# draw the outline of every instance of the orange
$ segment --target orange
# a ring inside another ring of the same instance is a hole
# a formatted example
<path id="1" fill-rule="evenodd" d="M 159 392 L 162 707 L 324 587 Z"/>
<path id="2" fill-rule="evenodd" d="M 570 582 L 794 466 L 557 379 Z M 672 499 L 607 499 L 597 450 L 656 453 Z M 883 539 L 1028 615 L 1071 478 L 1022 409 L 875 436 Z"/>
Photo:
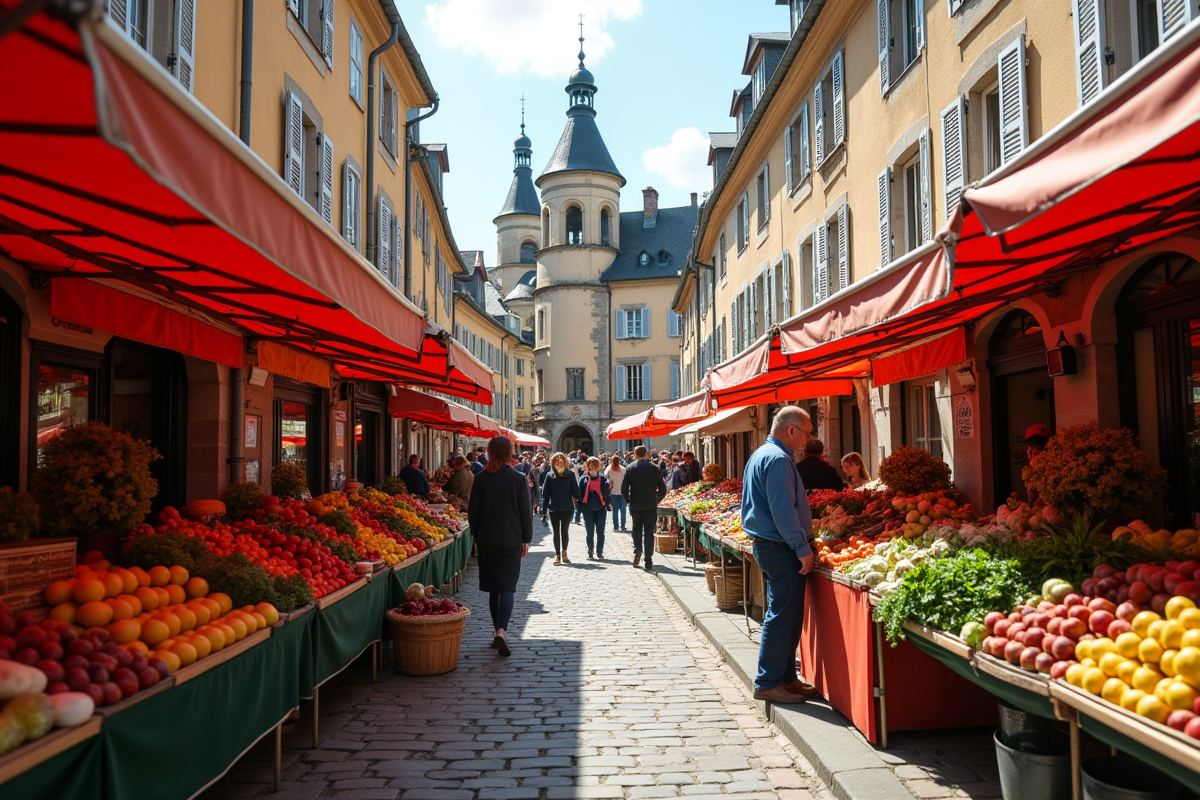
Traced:
<path id="1" fill-rule="evenodd" d="M 258 623 L 252 616 L 240 611 L 231 612 L 230 617 L 241 621 L 246 625 L 247 635 L 254 633 L 258 630 Z"/>
<path id="2" fill-rule="evenodd" d="M 123 582 L 122 594 L 132 594 L 138 587 L 137 576 L 130 571 L 120 567 L 115 567 L 112 572 L 120 576 Z"/>
<path id="3" fill-rule="evenodd" d="M 142 629 L 142 625 L 139 621 L 132 619 L 124 619 L 110 624 L 108 628 L 110 639 L 120 645 L 128 644 L 138 639 Z"/>
<path id="4" fill-rule="evenodd" d="M 200 577 L 191 577 L 184 585 L 188 598 L 193 599 L 206 596 L 209 590 L 208 584 L 206 580 Z"/>
<path id="5" fill-rule="evenodd" d="M 1129 689 L 1121 697 L 1120 705 L 1127 710 L 1136 713 L 1137 704 L 1141 701 L 1141 699 L 1147 696 L 1145 692 L 1135 689 Z"/>
<path id="6" fill-rule="evenodd" d="M 174 654 L 180 659 L 181 665 L 185 667 L 195 662 L 199 656 L 196 648 L 188 642 L 181 640 L 177 640 L 170 648 L 170 652 Z"/>
<path id="7" fill-rule="evenodd" d="M 151 584 L 150 575 L 144 570 L 137 566 L 129 567 L 129 571 L 134 574 L 137 581 L 137 585 L 142 588 L 149 587 Z"/>
<path id="8" fill-rule="evenodd" d="M 149 653 L 149 649 L 143 641 L 137 640 L 119 646 L 126 650 L 137 650 L 144 653 Z"/>
<path id="9" fill-rule="evenodd" d="M 1095 695 L 1100 695 L 1104 685 L 1108 678 L 1099 668 L 1089 668 L 1083 677 L 1081 686 L 1086 691 Z"/>
<path id="10" fill-rule="evenodd" d="M 131 619 L 134 615 L 133 606 L 118 597 L 103 601 L 112 608 L 112 620 L 117 621 Z"/>
<path id="11" fill-rule="evenodd" d="M 227 624 L 227 621 L 219 621 L 213 625 L 224 634 L 226 646 L 229 646 L 237 642 L 239 638 L 234 628 Z"/>
<path id="12" fill-rule="evenodd" d="M 114 616 L 113 608 L 103 601 L 91 601 L 80 606 L 77 612 L 77 620 L 84 628 L 101 627 L 108 625 Z"/>
<path id="13" fill-rule="evenodd" d="M 228 614 L 232 609 L 233 604 L 231 599 L 227 594 L 219 592 L 215 592 L 208 595 L 208 598 L 217 602 L 220 608 L 220 614 L 223 615 Z"/>
<path id="14" fill-rule="evenodd" d="M 184 603 L 187 599 L 186 592 L 182 586 L 175 584 L 168 584 L 164 589 L 167 593 L 170 599 L 170 604 L 174 605 Z"/>
<path id="15" fill-rule="evenodd" d="M 111 562 L 106 559 L 100 559 L 90 564 L 93 569 L 105 571 L 111 571 L 112 567 Z"/>
<path id="16" fill-rule="evenodd" d="M 105 599 L 106 595 L 106 589 L 103 582 L 92 578 L 77 580 L 72 589 L 72 597 L 76 603 L 82 604 Z"/>
<path id="17" fill-rule="evenodd" d="M 224 648 L 226 644 L 225 636 L 224 632 L 212 624 L 203 626 L 197 630 L 197 634 L 206 637 L 210 642 L 212 651 L 215 652 Z"/>
<path id="18" fill-rule="evenodd" d="M 75 569 L 75 579 L 94 579 L 96 576 L 96 571 L 92 569 L 90 565 L 77 565 Z"/>
<path id="19" fill-rule="evenodd" d="M 161 587 L 170 583 L 171 573 L 166 566 L 156 565 L 151 567 L 148 571 L 150 578 L 150 587 Z"/>
<path id="20" fill-rule="evenodd" d="M 169 568 L 170 577 L 168 582 L 173 585 L 183 586 L 189 579 L 189 573 L 187 569 L 178 565 L 174 565 Z"/>
<path id="21" fill-rule="evenodd" d="M 63 602 L 52 608 L 48 615 L 50 619 L 71 623 L 75 623 L 77 619 L 78 604 L 71 602 Z"/>
<path id="22" fill-rule="evenodd" d="M 192 611 L 196 619 L 196 627 L 202 626 L 208 624 L 212 617 L 211 612 L 206 605 L 200 602 L 191 602 L 185 606 Z"/>
<path id="23" fill-rule="evenodd" d="M 166 664 L 170 673 L 176 672 L 181 667 L 181 660 L 179 656 L 169 650 L 154 651 L 149 658 L 160 660 Z"/>
<path id="24" fill-rule="evenodd" d="M 196 627 L 197 621 L 196 615 L 187 605 L 177 605 L 171 609 L 171 612 L 180 619 L 182 632 L 191 632 Z"/>
<path id="25" fill-rule="evenodd" d="M 142 601 L 133 593 L 119 595 L 116 599 L 124 601 L 130 605 L 133 611 L 133 617 L 141 614 L 143 610 Z"/>
<path id="26" fill-rule="evenodd" d="M 212 646 L 211 642 L 205 635 L 194 633 L 181 640 L 190 644 L 195 648 L 198 659 L 206 657 L 212 652 Z"/>
<path id="27" fill-rule="evenodd" d="M 263 630 L 269 626 L 265 617 L 261 614 L 257 612 L 248 612 L 250 616 L 254 618 L 257 625 L 257 630 Z"/>
<path id="28" fill-rule="evenodd" d="M 1181 709 L 1192 710 L 1194 701 L 1198 694 L 1196 690 L 1181 681 L 1174 681 L 1164 690 L 1162 700 L 1172 709 Z"/>
<path id="29" fill-rule="evenodd" d="M 161 611 L 156 614 L 155 617 L 165 622 L 169 627 L 171 637 L 177 636 L 180 632 L 182 628 L 182 622 L 179 617 L 168 611 Z"/>
<path id="30" fill-rule="evenodd" d="M 210 622 L 221 616 L 223 612 L 221 611 L 220 604 L 210 596 L 205 597 L 198 600 L 209 609 L 210 615 Z"/>
<path id="31" fill-rule="evenodd" d="M 171 646 L 175 644 L 176 639 L 172 638 L 168 638 L 159 643 L 152 648 L 155 652 L 164 650 L 168 650 Z"/>
<path id="32" fill-rule="evenodd" d="M 141 603 L 143 611 L 147 612 L 156 610 L 160 605 L 159 595 L 152 588 L 146 587 L 141 587 L 136 590 L 135 595 Z"/>
<path id="33" fill-rule="evenodd" d="M 140 639 L 148 645 L 153 646 L 169 638 L 171 634 L 170 629 L 165 621 L 156 617 L 154 617 L 142 623 Z"/>
<path id="34" fill-rule="evenodd" d="M 1137 614 L 1132 621 L 1133 631 L 1145 640 L 1149 634 L 1149 627 L 1153 622 L 1161 620 L 1161 617 L 1156 613 L 1152 611 L 1142 611 Z"/>
<path id="35" fill-rule="evenodd" d="M 70 579 L 52 582 L 46 589 L 43 596 L 46 604 L 54 606 L 71 601 L 73 598 L 73 588 L 76 582 L 76 579 Z"/>
<path id="36" fill-rule="evenodd" d="M 109 572 L 104 576 L 103 581 L 106 593 L 106 597 L 115 597 L 124 592 L 124 580 L 119 574 Z"/>
<path id="37" fill-rule="evenodd" d="M 254 611 L 265 617 L 268 625 L 275 625 L 279 620 L 279 613 L 275 607 L 269 603 L 263 602 L 255 606 Z"/>
<path id="38" fill-rule="evenodd" d="M 159 607 L 164 608 L 172 604 L 170 594 L 162 587 L 151 587 L 151 590 L 155 592 L 159 599 Z"/>
<path id="39" fill-rule="evenodd" d="M 231 615 L 225 619 L 225 624 L 234 630 L 238 641 L 244 639 L 250 632 L 248 627 L 243 619 Z"/>

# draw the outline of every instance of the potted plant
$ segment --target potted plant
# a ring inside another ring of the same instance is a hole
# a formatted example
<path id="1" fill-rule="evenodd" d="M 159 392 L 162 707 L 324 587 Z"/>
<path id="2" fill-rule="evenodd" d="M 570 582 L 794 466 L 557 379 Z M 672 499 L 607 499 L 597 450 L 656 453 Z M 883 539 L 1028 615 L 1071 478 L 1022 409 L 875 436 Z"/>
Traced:
<path id="1" fill-rule="evenodd" d="M 16 542 L 23 541 L 36 534 L 39 526 L 39 507 L 30 495 L 15 492 L 8 486 L 0 487 L 0 542 Z"/>
<path id="2" fill-rule="evenodd" d="M 47 536 L 75 536 L 79 538 L 78 550 L 82 553 L 98 550 L 106 554 L 111 552 L 118 539 L 140 525 L 150 511 L 158 486 L 150 471 L 151 463 L 161 457 L 150 444 L 97 422 L 90 422 L 65 431 L 48 442 L 43 451 L 43 463 L 31 477 L 31 492 L 40 507 L 42 521 L 41 534 Z"/>

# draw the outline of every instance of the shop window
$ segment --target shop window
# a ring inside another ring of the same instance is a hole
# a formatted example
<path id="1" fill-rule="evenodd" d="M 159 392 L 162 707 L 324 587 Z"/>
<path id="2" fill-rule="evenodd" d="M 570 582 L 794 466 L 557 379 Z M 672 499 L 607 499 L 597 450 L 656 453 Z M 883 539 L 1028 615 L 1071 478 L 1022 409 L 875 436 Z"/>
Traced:
<path id="1" fill-rule="evenodd" d="M 41 465 L 43 449 L 48 442 L 66 430 L 82 425 L 95 418 L 97 393 L 97 370 L 68 364 L 43 361 L 35 367 L 36 393 L 36 463 Z"/>
<path id="2" fill-rule="evenodd" d="M 585 399 L 584 377 L 585 373 L 584 368 L 566 368 L 566 400 L 571 401 L 581 401 Z"/>
<path id="3" fill-rule="evenodd" d="M 995 497 L 1003 498 L 1015 491 L 1022 498 L 1027 497 L 1021 473 L 1028 462 L 1023 434 L 1029 426 L 1036 423 L 1054 426 L 1054 379 L 1049 376 L 1046 366 L 1046 345 L 1043 331 L 1035 317 L 1021 309 L 1010 313 L 998 325 L 989 342 L 988 370 L 991 375 Z"/>
<path id="4" fill-rule="evenodd" d="M 308 476 L 308 488 L 313 495 L 319 494 L 323 485 L 322 456 L 322 421 L 321 412 L 324 407 L 319 393 L 299 384 L 291 385 L 277 377 L 274 405 L 274 463 L 293 463 L 305 469 Z"/>
<path id="5" fill-rule="evenodd" d="M 520 262 L 526 264 L 532 264 L 536 262 L 536 252 L 537 248 L 535 243 L 531 242 L 526 242 L 521 245 L 520 252 Z"/>
<path id="6" fill-rule="evenodd" d="M 906 383 L 906 408 L 908 444 L 913 447 L 924 450 L 939 458 L 943 457 L 942 431 L 937 399 L 936 384 L 916 384 Z"/>
<path id="7" fill-rule="evenodd" d="M 582 209 L 578 206 L 571 206 L 566 213 L 567 245 L 581 245 L 584 243 L 583 234 L 583 216 Z"/>

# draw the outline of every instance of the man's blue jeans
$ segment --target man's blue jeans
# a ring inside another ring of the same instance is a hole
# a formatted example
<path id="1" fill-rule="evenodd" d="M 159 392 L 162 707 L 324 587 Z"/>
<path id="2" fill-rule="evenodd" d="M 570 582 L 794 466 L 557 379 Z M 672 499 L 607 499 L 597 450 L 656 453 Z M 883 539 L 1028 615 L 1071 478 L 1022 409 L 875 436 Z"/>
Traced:
<path id="1" fill-rule="evenodd" d="M 626 528 L 627 524 L 627 502 L 624 496 L 614 493 L 611 498 L 612 510 L 612 523 L 613 530 L 620 530 Z"/>
<path id="2" fill-rule="evenodd" d="M 603 554 L 605 539 L 605 527 L 607 512 L 604 508 L 593 510 L 585 508 L 581 511 L 586 532 L 586 542 L 589 555 L 596 553 Z"/>
<path id="3" fill-rule="evenodd" d="M 800 574 L 800 561 L 795 551 L 789 545 L 756 539 L 753 548 L 754 556 L 765 577 L 767 606 L 761 631 L 759 665 L 755 686 L 755 690 L 765 690 L 790 684 L 797 679 L 795 661 L 801 637 L 806 576 Z"/>

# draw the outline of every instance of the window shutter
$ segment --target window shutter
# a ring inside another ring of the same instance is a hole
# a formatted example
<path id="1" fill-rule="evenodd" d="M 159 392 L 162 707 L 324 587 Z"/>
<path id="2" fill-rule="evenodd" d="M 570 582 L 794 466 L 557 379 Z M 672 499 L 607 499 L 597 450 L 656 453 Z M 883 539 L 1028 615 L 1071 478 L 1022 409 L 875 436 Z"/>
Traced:
<path id="1" fill-rule="evenodd" d="M 877 46 L 880 75 L 880 90 L 881 96 L 888 92 L 890 85 L 889 64 L 890 42 L 890 21 L 889 8 L 890 0 L 877 0 Z"/>
<path id="2" fill-rule="evenodd" d="M 823 84 L 818 82 L 814 87 L 814 157 L 816 165 L 820 165 L 824 161 L 825 152 L 824 121 L 825 123 L 823 89 Z"/>
<path id="3" fill-rule="evenodd" d="M 343 165 L 343 237 L 357 249 L 358 244 L 355 240 L 353 222 L 354 206 L 351 188 L 352 177 L 349 162 L 345 161 Z"/>
<path id="4" fill-rule="evenodd" d="M 377 267 L 382 274 L 388 276 L 388 268 L 391 261 L 391 233 L 393 229 L 391 218 L 393 214 L 381 194 L 378 201 L 378 230 L 377 234 L 378 242 Z"/>
<path id="5" fill-rule="evenodd" d="M 791 317 L 792 313 L 791 288 L 791 281 L 790 254 L 786 249 L 783 253 L 782 268 L 782 317 L 781 322 Z"/>
<path id="6" fill-rule="evenodd" d="M 807 177 L 811 169 L 810 138 L 809 109 L 807 100 L 801 105 L 800 120 L 801 133 L 800 140 L 800 168 L 799 177 L 801 181 Z"/>
<path id="7" fill-rule="evenodd" d="M 929 131 L 925 129 L 922 133 L 920 141 L 921 191 L 921 219 L 922 243 L 927 243 L 933 240 L 933 219 L 930 138 Z"/>
<path id="8" fill-rule="evenodd" d="M 958 10 L 963 4 L 964 0 L 949 0 L 949 15 L 952 17 Z"/>
<path id="9" fill-rule="evenodd" d="M 1197 0 L 1159 0 L 1158 32 L 1160 44 L 1175 34 L 1198 15 Z"/>
<path id="10" fill-rule="evenodd" d="M 738 333 L 737 321 L 738 317 L 737 309 L 738 305 L 735 299 L 731 304 L 731 309 L 729 319 L 732 323 L 731 336 L 731 346 L 734 353 L 739 352 Z"/>
<path id="11" fill-rule="evenodd" d="M 917 16 L 914 21 L 916 45 L 918 50 L 924 49 L 926 44 L 925 31 L 924 2 L 919 2 L 916 8 L 917 12 Z"/>
<path id="12" fill-rule="evenodd" d="M 825 300 L 829 294 L 828 224 L 822 223 L 816 228 L 815 238 L 814 303 L 819 303 Z"/>
<path id="13" fill-rule="evenodd" d="M 948 219 L 958 207 L 965 184 L 966 171 L 964 134 L 965 130 L 965 102 L 963 98 L 958 98 L 941 113 L 943 141 L 943 175 L 945 214 Z"/>
<path id="14" fill-rule="evenodd" d="M 320 211 L 322 218 L 332 225 L 332 205 L 334 158 L 334 148 L 331 141 L 327 135 L 321 135 L 322 154 L 320 169 L 321 192 L 320 205 Z"/>
<path id="15" fill-rule="evenodd" d="M 838 256 L 839 290 L 848 287 L 851 282 L 849 251 L 848 219 L 849 213 L 848 205 L 842 205 L 838 211 Z"/>
<path id="16" fill-rule="evenodd" d="M 117 29 L 128 35 L 130 35 L 128 13 L 128 0 L 108 0 L 107 7 L 107 13 L 110 20 Z"/>
<path id="17" fill-rule="evenodd" d="M 1078 83 L 1078 101 L 1080 106 L 1089 102 L 1103 90 L 1106 81 L 1103 51 L 1105 39 L 1103 13 L 1101 0 L 1073 0 L 1073 11 Z"/>
<path id="18" fill-rule="evenodd" d="M 194 77 L 195 53 L 196 0 L 178 0 L 175 5 L 174 45 L 175 61 L 173 72 L 183 87 L 189 92 L 193 91 Z"/>
<path id="19" fill-rule="evenodd" d="M 388 140 L 392 154 L 397 153 L 398 144 L 397 137 L 398 103 L 398 93 L 394 88 L 391 92 L 390 112 Z"/>
<path id="20" fill-rule="evenodd" d="M 324 58 L 330 68 L 334 65 L 335 8 L 336 0 L 325 0 L 322 8 L 323 24 L 323 32 L 322 49 Z"/>
<path id="21" fill-rule="evenodd" d="M 794 181 L 795 169 L 793 163 L 793 155 L 794 151 L 793 140 L 793 125 L 789 124 L 784 133 L 785 155 L 785 175 L 786 191 L 790 194 L 794 186 Z"/>
<path id="22" fill-rule="evenodd" d="M 679 336 L 679 317 L 672 309 L 668 309 L 668 336 L 674 338 Z"/>
<path id="23" fill-rule="evenodd" d="M 627 369 L 626 365 L 617 365 L 615 377 L 616 379 L 616 402 L 624 402 L 626 399 L 626 379 Z"/>
<path id="24" fill-rule="evenodd" d="M 651 310 L 649 307 L 640 309 L 642 325 L 642 338 L 650 338 L 651 322 Z"/>
<path id="25" fill-rule="evenodd" d="M 890 200 L 891 168 L 885 168 L 878 177 L 878 201 L 881 262 L 881 268 L 891 263 L 892 259 L 891 213 Z"/>
<path id="26" fill-rule="evenodd" d="M 616 339 L 621 340 L 627 338 L 627 313 L 625 309 L 616 309 L 615 315 Z"/>
<path id="27" fill-rule="evenodd" d="M 1028 145 L 1028 121 L 1026 87 L 1025 40 L 1023 34 L 1001 53 L 998 60 L 1001 151 L 1001 164 L 1007 164 L 1017 157 Z"/>
<path id="28" fill-rule="evenodd" d="M 769 165 L 764 165 L 763 172 L 763 217 L 764 221 L 769 220 L 771 215 L 771 197 L 769 177 Z"/>
<path id="29" fill-rule="evenodd" d="M 298 16 L 299 12 L 299 0 L 287 0 L 288 7 L 292 14 Z"/>
<path id="30" fill-rule="evenodd" d="M 761 334 L 759 327 L 759 313 L 762 302 L 762 298 L 758 286 L 758 281 L 753 281 L 749 287 L 749 326 L 750 334 L 747 340 L 751 343 L 757 340 Z"/>
<path id="31" fill-rule="evenodd" d="M 391 217 L 390 237 L 391 245 L 391 261 L 389 267 L 393 285 L 397 288 L 402 288 L 401 257 L 403 246 L 401 235 L 401 227 L 400 218 L 393 213 Z"/>
<path id="32" fill-rule="evenodd" d="M 285 156 L 283 176 L 285 182 L 298 194 L 303 196 L 303 109 L 300 99 L 293 93 L 288 93 L 285 114 Z"/>
<path id="33" fill-rule="evenodd" d="M 641 366 L 641 395 L 639 399 L 645 401 L 652 401 L 654 396 L 651 370 L 651 366 L 648 362 Z"/>
<path id="34" fill-rule="evenodd" d="M 845 140 L 845 108 L 844 97 L 843 52 L 839 50 L 834 56 L 832 67 L 833 121 L 833 140 L 831 150 Z"/>
<path id="35" fill-rule="evenodd" d="M 678 399 L 681 395 L 680 376 L 680 366 L 678 362 L 672 362 L 670 376 L 670 400 Z"/>

